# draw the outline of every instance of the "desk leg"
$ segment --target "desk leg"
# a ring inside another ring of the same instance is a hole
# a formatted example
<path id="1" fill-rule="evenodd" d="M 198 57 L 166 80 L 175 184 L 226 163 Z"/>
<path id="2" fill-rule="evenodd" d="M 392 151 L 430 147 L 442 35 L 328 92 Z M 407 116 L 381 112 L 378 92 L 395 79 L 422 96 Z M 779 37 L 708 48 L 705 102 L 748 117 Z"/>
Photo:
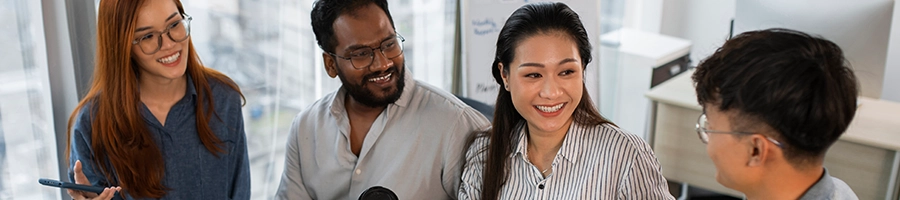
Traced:
<path id="1" fill-rule="evenodd" d="M 647 132 L 647 138 L 645 138 L 648 144 L 651 148 L 655 150 L 654 142 L 655 140 L 655 131 L 657 119 L 657 108 L 659 103 L 656 101 L 651 101 L 651 109 L 650 120 L 649 126 Z"/>
<path id="2" fill-rule="evenodd" d="M 900 178 L 900 152 L 894 150 L 894 156 L 891 170 L 890 177 L 888 184 L 887 193 L 885 196 L 886 200 L 893 200 L 900 199 L 900 187 L 898 187 L 898 182 Z"/>
<path id="3" fill-rule="evenodd" d="M 682 182 L 681 185 L 681 196 L 677 197 L 676 196 L 677 200 L 688 200 L 690 195 L 689 194 L 689 184 L 685 182 Z"/>

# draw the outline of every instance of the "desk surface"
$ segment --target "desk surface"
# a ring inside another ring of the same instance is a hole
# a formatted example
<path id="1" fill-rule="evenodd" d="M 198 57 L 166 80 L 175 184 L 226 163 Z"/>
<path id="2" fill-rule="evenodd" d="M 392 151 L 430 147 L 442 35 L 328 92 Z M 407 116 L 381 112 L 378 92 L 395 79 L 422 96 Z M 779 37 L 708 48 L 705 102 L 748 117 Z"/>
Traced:
<path id="1" fill-rule="evenodd" d="M 845 133 L 841 136 L 841 140 L 849 141 L 876 147 L 900 151 L 900 103 L 864 97 L 858 97 L 860 104 L 856 114 L 850 126 Z M 690 77 L 695 70 L 691 69 L 655 87 L 645 94 L 650 100 L 698 110 L 702 107 L 698 104 L 693 83 Z"/>

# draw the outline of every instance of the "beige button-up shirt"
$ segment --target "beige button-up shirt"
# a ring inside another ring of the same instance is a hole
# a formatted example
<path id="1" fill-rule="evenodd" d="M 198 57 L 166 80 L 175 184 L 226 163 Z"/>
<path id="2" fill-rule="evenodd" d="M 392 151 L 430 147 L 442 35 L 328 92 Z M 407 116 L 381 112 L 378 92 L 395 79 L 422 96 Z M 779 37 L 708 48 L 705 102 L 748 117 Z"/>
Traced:
<path id="1" fill-rule="evenodd" d="M 362 192 L 373 186 L 382 186 L 395 192 L 400 199 L 455 199 L 457 195 L 467 139 L 474 132 L 488 129 L 491 123 L 482 115 L 449 93 L 412 79 L 408 70 L 404 90 L 400 98 L 394 103 L 389 105 L 375 120 L 365 138 L 358 157 L 351 152 L 349 136 L 350 125 L 344 105 L 346 92 L 343 88 L 324 97 L 297 115 L 293 122 L 286 148 L 285 167 L 277 194 L 277 199 L 357 199 Z"/>

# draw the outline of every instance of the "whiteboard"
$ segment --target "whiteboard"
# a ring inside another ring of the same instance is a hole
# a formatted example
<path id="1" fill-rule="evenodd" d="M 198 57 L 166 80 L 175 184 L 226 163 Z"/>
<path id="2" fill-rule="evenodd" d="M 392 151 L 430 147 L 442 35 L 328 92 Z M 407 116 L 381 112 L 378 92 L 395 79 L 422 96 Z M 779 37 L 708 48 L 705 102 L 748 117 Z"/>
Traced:
<path id="1" fill-rule="evenodd" d="M 494 58 L 497 39 L 498 35 L 506 20 L 516 9 L 528 3 L 539 2 L 562 2 L 566 4 L 578 14 L 588 34 L 592 48 L 593 61 L 587 67 L 585 71 L 585 82 L 588 90 L 591 95 L 596 106 L 599 93 L 598 81 L 599 77 L 599 55 L 598 51 L 599 31 L 599 1 L 589 0 L 564 0 L 558 1 L 536 0 L 462 0 L 461 5 L 462 57 L 463 78 L 464 82 L 463 93 L 466 97 L 480 101 L 494 106 L 499 86 L 494 80 L 491 70 Z"/>

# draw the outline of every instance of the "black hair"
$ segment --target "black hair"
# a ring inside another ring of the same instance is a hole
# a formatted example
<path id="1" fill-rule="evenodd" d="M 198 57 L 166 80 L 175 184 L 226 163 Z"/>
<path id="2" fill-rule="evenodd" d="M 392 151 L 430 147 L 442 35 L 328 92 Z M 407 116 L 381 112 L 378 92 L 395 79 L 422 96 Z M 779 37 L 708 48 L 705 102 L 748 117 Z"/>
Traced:
<path id="1" fill-rule="evenodd" d="M 334 30 L 333 25 L 335 20 L 342 14 L 351 14 L 358 9 L 373 3 L 383 10 L 390 22 L 393 29 L 394 27 L 394 22 L 388 8 L 388 4 L 386 0 L 317 0 L 314 4 L 310 15 L 312 28 L 319 46 L 324 52 L 334 53 L 336 47 L 338 42 L 334 35 Z"/>
<path id="2" fill-rule="evenodd" d="M 592 59 L 591 48 L 587 33 L 578 15 L 565 4 L 557 2 L 558 3 L 536 3 L 524 5 L 512 13 L 500 31 L 497 43 L 495 60 L 490 66 L 495 80 L 501 88 L 505 88 L 502 75 L 509 73 L 509 66 L 502 71 L 497 67 L 502 63 L 504 67 L 509 65 L 515 57 L 515 50 L 524 39 L 540 34 L 555 34 L 560 33 L 571 38 L 576 43 L 583 70 Z M 500 190 L 507 179 L 506 163 L 508 156 L 512 153 L 517 141 L 516 125 L 521 123 L 525 120 L 514 107 L 509 91 L 500 89 L 497 96 L 492 129 L 485 133 L 490 139 L 486 150 L 487 154 L 484 166 L 482 199 L 489 200 L 498 199 Z M 601 116 L 594 107 L 587 90 L 583 87 L 583 95 L 573 114 L 575 123 L 587 125 L 598 125 L 610 122 Z"/>
<path id="3" fill-rule="evenodd" d="M 820 159 L 828 149 L 847 128 L 854 116 L 857 107 L 858 83 L 855 76 L 838 45 L 825 39 L 794 30 L 776 28 L 764 30 L 745 32 L 729 40 L 712 55 L 701 62 L 692 78 L 695 83 L 698 102 L 702 105 L 712 104 L 722 111 L 736 110 L 738 116 L 729 119 L 739 127 L 763 123 L 777 133 L 773 137 L 783 142 L 785 158 L 798 167 L 803 167 Z"/>

